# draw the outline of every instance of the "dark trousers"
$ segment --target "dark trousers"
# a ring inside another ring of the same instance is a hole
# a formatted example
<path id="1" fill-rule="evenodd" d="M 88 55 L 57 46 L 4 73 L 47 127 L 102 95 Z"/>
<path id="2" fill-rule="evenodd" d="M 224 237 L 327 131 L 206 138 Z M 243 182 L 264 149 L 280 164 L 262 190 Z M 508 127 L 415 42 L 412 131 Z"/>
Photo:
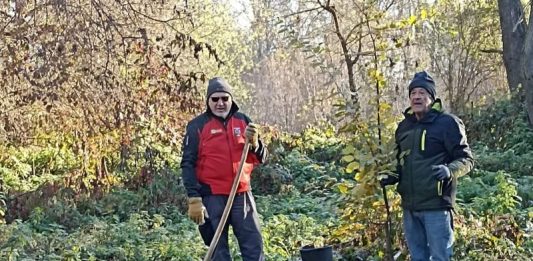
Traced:
<path id="1" fill-rule="evenodd" d="M 232 259 L 229 251 L 228 242 L 228 227 L 231 225 L 238 242 L 243 261 L 264 261 L 263 244 L 260 229 L 259 220 L 257 215 L 255 203 L 251 192 L 243 192 L 236 195 L 235 199 L 222 234 L 215 250 L 212 261 L 231 261 Z M 207 210 L 213 231 L 215 231 L 220 221 L 226 204 L 228 200 L 228 196 L 218 195 L 203 196 L 203 203 Z"/>

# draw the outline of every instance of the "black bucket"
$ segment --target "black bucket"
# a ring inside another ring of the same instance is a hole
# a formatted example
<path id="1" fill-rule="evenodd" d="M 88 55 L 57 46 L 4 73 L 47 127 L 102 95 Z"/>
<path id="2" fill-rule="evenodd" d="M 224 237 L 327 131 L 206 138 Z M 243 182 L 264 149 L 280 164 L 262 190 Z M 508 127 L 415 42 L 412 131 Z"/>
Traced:
<path id="1" fill-rule="evenodd" d="M 326 246 L 319 248 L 315 248 L 312 246 L 306 246 L 300 249 L 300 253 L 302 258 L 302 261 L 332 261 L 333 259 L 332 247 L 330 246 Z"/>

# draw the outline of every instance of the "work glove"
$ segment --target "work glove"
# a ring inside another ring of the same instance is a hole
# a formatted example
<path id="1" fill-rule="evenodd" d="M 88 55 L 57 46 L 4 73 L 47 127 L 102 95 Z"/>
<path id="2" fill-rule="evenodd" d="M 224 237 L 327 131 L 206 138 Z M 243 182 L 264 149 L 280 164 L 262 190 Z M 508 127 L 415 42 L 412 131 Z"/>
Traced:
<path id="1" fill-rule="evenodd" d="M 259 146 L 258 135 L 258 125 L 251 123 L 246 127 L 245 132 L 245 136 L 253 148 L 257 148 Z"/>
<path id="2" fill-rule="evenodd" d="M 205 223 L 205 218 L 209 218 L 207 211 L 202 202 L 202 198 L 200 197 L 192 197 L 188 199 L 188 214 L 189 218 L 196 223 L 196 224 L 201 225 Z"/>
<path id="3" fill-rule="evenodd" d="M 399 182 L 399 179 L 397 174 L 392 172 L 388 171 L 389 172 L 381 173 L 380 174 L 378 177 L 381 187 L 384 187 L 389 185 L 393 185 Z"/>
<path id="4" fill-rule="evenodd" d="M 440 181 L 451 178 L 451 173 L 449 169 L 446 165 L 433 165 L 432 168 L 434 177 L 438 180 Z"/>

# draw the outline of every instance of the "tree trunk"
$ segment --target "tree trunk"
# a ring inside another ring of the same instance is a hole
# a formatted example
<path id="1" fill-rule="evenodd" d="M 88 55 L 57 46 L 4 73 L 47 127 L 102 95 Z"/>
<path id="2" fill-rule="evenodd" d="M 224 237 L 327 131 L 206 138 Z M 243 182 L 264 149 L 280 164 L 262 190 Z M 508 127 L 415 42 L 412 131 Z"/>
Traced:
<path id="1" fill-rule="evenodd" d="M 523 75 L 521 72 L 521 57 L 523 53 L 524 42 L 526 34 L 526 25 L 523 8 L 520 0 L 498 0 L 500 23 L 502 33 L 503 51 L 503 58 L 507 74 L 507 78 L 511 92 L 517 91 L 519 84 L 523 83 Z"/>
<path id="2" fill-rule="evenodd" d="M 341 31 L 341 28 L 339 24 L 339 20 L 337 15 L 337 11 L 335 10 L 334 6 L 330 6 L 329 0 L 325 5 L 318 1 L 319 5 L 325 10 L 331 14 L 334 23 L 335 29 L 335 33 L 339 40 L 342 50 L 345 64 L 347 69 L 349 89 L 350 89 L 350 100 L 347 102 L 351 102 L 350 106 L 354 111 L 355 118 L 359 121 L 360 109 L 359 96 L 355 82 L 354 70 L 354 66 L 358 58 L 351 55 L 348 46 L 348 41 Z"/>
<path id="3" fill-rule="evenodd" d="M 524 51 L 522 63 L 523 79 L 526 107 L 527 112 L 529 119 L 530 126 L 533 127 L 533 14 L 530 14 L 529 20 L 529 24 L 524 44 Z M 533 9 L 533 1 L 531 1 L 531 6 Z"/>

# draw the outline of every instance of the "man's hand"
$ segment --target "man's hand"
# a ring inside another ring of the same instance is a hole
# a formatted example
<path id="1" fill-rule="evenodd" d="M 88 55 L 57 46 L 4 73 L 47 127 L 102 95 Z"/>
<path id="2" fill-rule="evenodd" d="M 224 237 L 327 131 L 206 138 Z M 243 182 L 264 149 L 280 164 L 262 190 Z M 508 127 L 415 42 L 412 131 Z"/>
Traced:
<path id="1" fill-rule="evenodd" d="M 202 198 L 200 197 L 193 197 L 188 199 L 188 214 L 189 218 L 196 223 L 196 224 L 201 225 L 205 223 L 205 218 L 209 218 L 207 211 L 202 202 Z"/>
<path id="2" fill-rule="evenodd" d="M 399 178 L 398 178 L 397 174 L 396 174 L 392 172 L 388 171 L 384 173 L 378 173 L 380 174 L 378 177 L 381 187 L 384 187 L 389 185 L 393 185 L 399 182 Z"/>
<path id="3" fill-rule="evenodd" d="M 451 173 L 449 169 L 446 165 L 436 165 L 432 166 L 433 173 L 434 171 L 434 174 L 433 174 L 436 179 L 440 181 L 443 180 L 452 178 L 451 177 Z"/>
<path id="4" fill-rule="evenodd" d="M 251 123 L 246 127 L 245 134 L 245 136 L 246 138 L 252 146 L 253 148 L 257 148 L 259 146 L 258 135 L 258 125 Z"/>

